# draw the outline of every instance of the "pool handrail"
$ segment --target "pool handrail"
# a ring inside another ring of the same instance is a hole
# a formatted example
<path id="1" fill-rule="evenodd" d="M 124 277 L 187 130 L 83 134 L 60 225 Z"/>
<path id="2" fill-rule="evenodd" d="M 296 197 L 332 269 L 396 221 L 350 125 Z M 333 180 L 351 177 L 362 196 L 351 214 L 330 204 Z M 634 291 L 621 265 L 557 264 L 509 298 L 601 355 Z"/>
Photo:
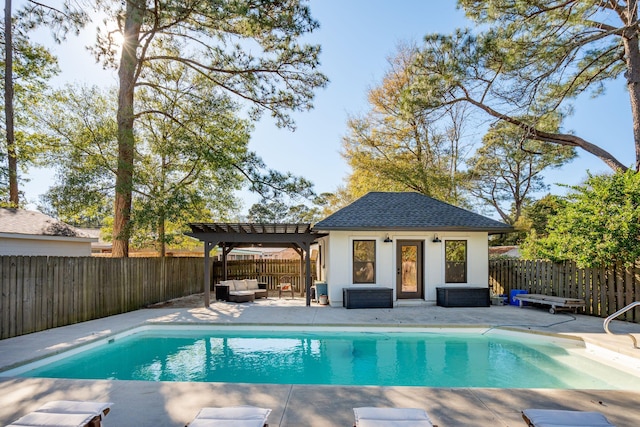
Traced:
<path id="1" fill-rule="evenodd" d="M 608 316 L 604 321 L 603 326 L 606 333 L 612 335 L 618 335 L 613 333 L 609 329 L 609 323 L 615 318 L 636 306 L 640 306 L 640 301 L 636 301 L 629 304 L 625 307 Z M 633 347 L 639 349 L 636 337 L 632 333 L 628 333 L 633 342 Z"/>

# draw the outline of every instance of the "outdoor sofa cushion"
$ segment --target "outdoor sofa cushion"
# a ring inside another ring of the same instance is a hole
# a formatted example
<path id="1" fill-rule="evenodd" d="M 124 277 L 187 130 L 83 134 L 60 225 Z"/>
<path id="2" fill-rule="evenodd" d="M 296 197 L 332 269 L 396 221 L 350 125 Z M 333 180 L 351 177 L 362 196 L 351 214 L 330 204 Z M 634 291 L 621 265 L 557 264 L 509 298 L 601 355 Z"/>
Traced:
<path id="1" fill-rule="evenodd" d="M 247 286 L 247 284 L 245 280 L 239 280 L 235 279 L 233 280 L 234 286 L 236 291 L 245 291 L 249 290 Z"/>
<path id="2" fill-rule="evenodd" d="M 262 288 L 256 279 L 245 279 L 244 281 L 246 284 L 247 288 L 249 291 L 253 291 L 255 295 L 255 298 L 267 298 L 268 296 L 268 292 L 266 288 L 266 283 L 265 285 L 264 283 Z"/>
<path id="3" fill-rule="evenodd" d="M 234 292 L 229 292 L 229 296 L 228 300 L 231 302 L 241 303 L 242 302 L 251 302 L 255 300 L 255 295 L 253 291 L 232 291 Z"/>
<path id="4" fill-rule="evenodd" d="M 219 285 L 225 286 L 229 286 L 229 291 L 233 291 L 235 290 L 235 286 L 233 280 L 224 280 L 220 281 Z"/>

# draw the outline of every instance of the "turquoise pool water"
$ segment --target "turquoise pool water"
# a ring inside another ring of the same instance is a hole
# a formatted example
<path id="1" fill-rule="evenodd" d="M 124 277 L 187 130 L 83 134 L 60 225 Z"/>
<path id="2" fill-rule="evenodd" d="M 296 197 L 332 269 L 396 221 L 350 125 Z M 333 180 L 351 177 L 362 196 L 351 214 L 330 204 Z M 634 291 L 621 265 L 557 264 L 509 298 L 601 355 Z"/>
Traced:
<path id="1" fill-rule="evenodd" d="M 397 332 L 369 333 L 225 331 L 211 332 L 153 330 L 133 334 L 21 374 L 26 377 L 160 381 L 350 385 L 452 387 L 527 388 L 593 389 L 638 389 L 638 378 L 590 359 L 573 354 L 576 346 L 562 346 L 538 340 L 466 333 L 449 334 Z"/>

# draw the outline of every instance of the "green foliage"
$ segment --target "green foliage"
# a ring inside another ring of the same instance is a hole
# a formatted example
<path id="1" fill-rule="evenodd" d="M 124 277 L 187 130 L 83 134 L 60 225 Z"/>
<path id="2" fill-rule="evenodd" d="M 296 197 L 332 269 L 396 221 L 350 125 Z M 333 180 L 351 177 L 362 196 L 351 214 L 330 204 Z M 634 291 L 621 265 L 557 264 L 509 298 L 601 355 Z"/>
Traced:
<path id="1" fill-rule="evenodd" d="M 14 32 L 14 34 L 26 37 L 30 31 L 42 26 L 48 27 L 54 40 L 58 43 L 62 42 L 66 37 L 68 33 L 78 34 L 81 28 L 85 26 L 89 21 L 89 4 L 92 0 L 65 0 L 61 2 L 60 0 L 26 0 L 21 9 L 16 12 L 16 19 L 22 24 Z"/>
<path id="2" fill-rule="evenodd" d="M 36 162 L 38 154 L 42 152 L 42 135 L 37 135 L 32 128 L 32 113 L 40 108 L 47 81 L 58 72 L 57 59 L 45 48 L 32 42 L 29 38 L 29 33 L 38 27 L 45 26 L 51 29 L 54 39 L 58 42 L 64 39 L 69 31 L 78 30 L 86 23 L 88 16 L 82 5 L 75 1 L 54 2 L 27 0 L 14 15 L 11 3 L 5 3 L 5 12 L 10 13 L 10 21 L 6 21 L 0 45 L 2 52 L 2 82 L 5 101 L 2 122 L 6 135 L 0 144 L 0 204 L 11 206 L 24 204 L 23 193 L 18 189 L 21 181 L 19 171 L 26 171 L 28 167 Z"/>
<path id="3" fill-rule="evenodd" d="M 17 163 L 16 174 L 19 178 L 19 171 L 26 172 L 29 166 L 37 163 L 39 154 L 45 149 L 42 144 L 43 138 L 32 125 L 34 121 L 33 114 L 45 103 L 44 95 L 49 79 L 58 74 L 59 70 L 56 58 L 46 49 L 39 45 L 32 43 L 24 33 L 24 23 L 19 20 L 14 20 L 13 49 L 13 110 L 14 140 L 10 142 L 5 138 L 0 138 L 0 203 L 9 203 L 9 169 L 7 165 L 9 146 L 15 152 Z M 5 60 L 6 56 L 4 38 L 0 44 L 2 55 L 0 73 L 0 85 L 5 92 Z M 1 115 L 2 130 L 6 132 L 6 109 L 3 108 Z M 19 192 L 19 200 L 24 201 L 22 192 Z"/>
<path id="4" fill-rule="evenodd" d="M 173 63 L 191 69 L 200 79 L 193 79 L 193 90 L 198 92 L 200 86 L 213 87 L 247 109 L 251 119 L 257 119 L 263 112 L 269 112 L 280 126 L 295 127 L 289 113 L 311 109 L 314 89 L 327 85 L 327 78 L 318 71 L 320 47 L 316 45 L 300 44 L 300 38 L 318 27 L 318 23 L 312 19 L 308 6 L 299 0 L 279 0 L 255 3 L 242 1 L 215 2 L 166 0 L 151 3 L 128 0 L 119 3 L 97 0 L 111 18 L 110 28 L 102 28 L 93 52 L 104 65 L 118 67 L 119 83 L 117 122 L 118 156 L 114 205 L 114 237 L 113 255 L 117 257 L 127 256 L 131 228 L 132 194 L 134 185 L 136 134 L 134 127 L 139 115 L 134 93 L 142 86 L 155 93 L 154 98 L 163 97 L 164 85 L 156 79 Z M 250 156 L 244 162 L 247 166 L 246 176 L 261 194 L 268 184 L 252 172 L 265 166 L 254 156 Z M 266 179 L 276 185 L 275 191 L 287 191 L 287 187 L 294 177 L 273 172 Z M 123 46 L 119 46 L 113 36 L 118 32 L 122 35 Z M 165 111 L 159 110 L 155 114 L 163 115 Z"/>
<path id="5" fill-rule="evenodd" d="M 631 171 L 602 176 L 590 176 L 584 185 L 572 187 L 573 191 L 567 198 L 566 206 L 560 208 L 556 216 L 550 218 L 547 227 L 548 236 L 540 236 L 534 229 L 522 248 L 523 256 L 529 258 L 545 258 L 556 262 L 564 260 L 574 260 L 581 267 L 609 266 L 619 262 L 628 265 L 634 264 L 640 256 L 640 174 Z"/>
<path id="6" fill-rule="evenodd" d="M 131 229 L 131 243 L 134 248 L 156 247 L 162 254 L 165 246 L 182 247 L 192 242 L 183 235 L 187 223 L 206 219 L 227 220 L 234 216 L 239 205 L 233 193 L 244 185 L 252 185 L 268 198 L 283 194 L 312 195 L 311 184 L 298 177 L 266 169 L 261 159 L 248 150 L 250 123 L 238 117 L 239 106 L 191 69 L 179 63 L 164 63 L 148 78 L 155 90 L 142 87 L 137 93 L 138 106 L 137 135 Z M 38 121 L 42 126 L 40 130 L 51 141 L 49 163 L 56 165 L 58 183 L 42 199 L 46 211 L 67 222 L 78 225 L 102 226 L 108 241 L 112 236 L 112 204 L 117 166 L 117 151 L 114 92 L 103 92 L 94 87 L 69 87 L 53 94 L 47 108 L 40 111 Z"/>
<path id="7" fill-rule="evenodd" d="M 631 76 L 640 71 L 636 69 L 640 56 L 638 44 L 637 10 L 633 2 L 605 2 L 593 0 L 542 0 L 533 2 L 506 0 L 459 0 L 469 17 L 477 21 L 480 31 L 459 30 L 449 35 L 434 34 L 426 36 L 415 65 L 416 78 L 408 102 L 418 103 L 426 112 L 436 115 L 459 103 L 471 105 L 499 120 L 509 122 L 526 131 L 528 138 L 566 146 L 578 147 L 598 157 L 615 170 L 628 168 L 609 152 L 579 136 L 558 131 L 548 131 L 541 127 L 538 119 L 553 112 L 564 115 L 571 111 L 571 101 L 586 91 L 598 96 L 604 90 L 604 84 L 626 74 L 633 115 L 634 128 L 639 129 L 640 111 L 633 106 L 640 105 L 640 89 Z M 640 132 L 634 132 L 635 147 L 640 148 Z M 640 159 L 636 159 L 636 171 L 640 166 Z"/>
<path id="8" fill-rule="evenodd" d="M 263 201 L 254 205 L 249 209 L 248 216 L 249 222 L 262 223 L 302 223 L 309 222 L 305 219 L 308 217 L 310 209 L 304 205 L 299 205 L 287 206 L 285 203 L 278 201 L 269 202 Z"/>
<path id="9" fill-rule="evenodd" d="M 489 243 L 490 246 L 517 246 L 521 244 L 526 238 L 529 232 L 530 225 L 527 221 L 524 216 L 520 216 L 520 217 L 515 223 L 511 224 L 514 228 L 514 232 L 495 235 L 491 236 Z"/>
<path id="10" fill-rule="evenodd" d="M 181 72 L 176 72 L 172 82 L 168 73 L 164 75 L 165 97 L 153 98 L 144 90 L 139 91 L 140 104 L 144 107 L 139 120 L 138 144 L 135 161 L 134 208 L 132 219 L 132 236 L 134 247 L 156 246 L 160 249 L 165 244 L 180 245 L 184 238 L 182 234 L 188 221 L 204 217 L 225 217 L 236 204 L 232 192 L 240 188 L 244 177 L 239 171 L 247 156 L 249 125 L 235 116 L 238 107 L 214 91 L 204 92 L 191 89 L 193 73 L 183 66 Z M 50 158 L 57 165 L 59 184 L 50 190 L 44 201 L 58 217 L 72 223 L 105 224 L 107 212 L 111 212 L 117 161 L 115 110 L 112 93 L 103 93 L 95 88 L 70 87 L 55 94 L 56 101 L 40 117 L 43 127 L 58 143 Z M 164 111 L 163 115 L 153 114 L 154 111 Z"/>
<path id="11" fill-rule="evenodd" d="M 322 216 L 323 218 L 328 216 L 342 208 L 347 206 L 355 201 L 356 197 L 344 187 L 340 186 L 332 193 L 326 193 L 322 195 L 323 199 L 322 206 Z"/>
<path id="12" fill-rule="evenodd" d="M 624 58 L 625 54 L 620 37 L 621 33 L 614 30 L 629 23 L 623 21 L 634 17 L 626 15 L 624 1 L 617 5 L 596 0 L 573 0 L 560 2 L 556 0 L 543 0 L 532 2 L 505 0 L 460 0 L 460 4 L 470 18 L 481 24 L 490 25 L 490 29 L 483 36 L 483 47 L 491 54 L 483 56 L 497 60 L 493 65 L 501 66 L 500 73 L 514 82 L 522 80 L 517 87 L 524 93 L 531 95 L 534 89 L 536 105 L 543 111 L 554 109 L 558 101 L 591 89 L 595 94 L 602 90 L 604 82 L 616 78 L 625 71 Z"/>
<path id="13" fill-rule="evenodd" d="M 309 223 L 313 224 L 323 218 L 322 209 L 326 204 L 328 199 L 332 195 L 324 194 L 313 198 L 313 206 L 310 207 L 305 204 L 287 204 L 279 200 L 271 201 L 264 199 L 259 203 L 255 204 L 249 209 L 248 216 L 248 221 L 259 223 Z"/>
<path id="14" fill-rule="evenodd" d="M 549 219 L 553 217 L 566 205 L 566 201 L 558 196 L 549 194 L 540 199 L 532 202 L 528 200 L 522 205 L 522 214 L 517 221 L 513 224 L 515 232 L 501 235 L 496 235 L 490 242 L 490 246 L 503 246 L 522 245 L 529 237 L 532 232 L 538 237 L 547 235 L 547 226 Z"/>
<path id="15" fill-rule="evenodd" d="M 98 0 L 99 7 L 112 19 L 98 29 L 97 43 L 92 49 L 97 59 L 107 67 L 122 68 L 123 64 L 119 54 L 121 48 L 116 33 L 122 35 L 122 24 L 129 14 L 139 16 L 139 34 L 132 34 L 135 38 L 126 41 L 128 49 L 135 49 L 136 71 L 141 73 L 133 76 L 138 86 L 144 83 L 152 70 L 161 63 L 180 63 L 196 71 L 201 77 L 236 99 L 247 103 L 252 118 L 256 118 L 263 112 L 269 112 L 281 126 L 294 126 L 288 112 L 312 108 L 313 90 L 327 84 L 327 78 L 318 70 L 320 46 L 299 43 L 302 37 L 318 28 L 319 24 L 311 16 L 309 8 L 303 0 L 279 0 L 264 2 L 232 1 L 218 2 L 171 0 L 156 1 L 152 4 L 130 0 L 116 3 Z M 169 45 L 176 48 L 170 53 L 165 50 Z"/>
<path id="16" fill-rule="evenodd" d="M 558 168 L 575 157 L 575 150 L 571 147 L 560 146 L 527 138 L 527 133 L 520 128 L 506 122 L 499 121 L 493 125 L 483 139 L 483 144 L 468 161 L 467 184 L 471 195 L 496 209 L 504 222 L 513 226 L 519 222 L 523 208 L 532 195 L 546 188 L 541 173 L 550 168 Z M 539 127 L 552 132 L 558 128 L 559 119 L 555 114 L 540 119 Z"/>
<path id="17" fill-rule="evenodd" d="M 537 236 L 547 236 L 547 227 L 550 219 L 556 216 L 559 212 L 565 208 L 566 204 L 566 200 L 556 195 L 547 194 L 547 195 L 533 203 L 525 208 L 524 215 L 528 228 L 536 232 Z"/>
<path id="18" fill-rule="evenodd" d="M 37 113 L 38 132 L 45 136 L 49 144 L 45 152 L 43 161 L 56 170 L 56 183 L 41 197 L 39 209 L 68 223 L 80 226 L 100 227 L 111 212 L 114 187 L 113 179 L 116 160 L 114 151 L 116 146 L 115 137 L 117 126 L 115 120 L 115 107 L 112 101 L 113 92 L 103 92 L 95 87 L 68 86 L 52 93 L 48 101 Z"/>
<path id="19" fill-rule="evenodd" d="M 369 91 L 370 112 L 362 117 L 353 117 L 348 122 L 349 134 L 343 138 L 343 155 L 352 169 L 346 190 L 353 199 L 372 191 L 414 191 L 459 205 L 464 203 L 459 191 L 460 177 L 458 166 L 461 160 L 460 128 L 463 122 L 464 110 L 453 108 L 437 121 L 427 115 L 419 108 L 405 102 L 404 95 L 413 83 L 414 77 L 411 66 L 415 56 L 415 48 L 405 46 L 400 48 L 381 84 Z"/>

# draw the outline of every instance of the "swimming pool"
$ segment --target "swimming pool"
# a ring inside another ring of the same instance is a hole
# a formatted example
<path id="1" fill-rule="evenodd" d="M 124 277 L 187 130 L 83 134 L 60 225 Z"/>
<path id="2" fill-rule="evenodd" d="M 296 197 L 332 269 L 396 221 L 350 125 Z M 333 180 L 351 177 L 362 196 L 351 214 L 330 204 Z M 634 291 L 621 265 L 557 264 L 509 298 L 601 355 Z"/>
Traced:
<path id="1" fill-rule="evenodd" d="M 83 348 L 7 372 L 2 374 L 32 377 L 157 381 L 199 381 L 206 382 L 404 386 L 445 387 L 596 389 L 640 390 L 640 378 L 585 356 L 583 344 L 579 341 L 554 339 L 527 334 L 481 333 L 477 331 L 441 331 L 368 328 L 368 332 L 339 332 L 335 329 L 298 331 L 285 328 L 274 330 L 224 327 L 223 328 L 144 327 Z"/>

